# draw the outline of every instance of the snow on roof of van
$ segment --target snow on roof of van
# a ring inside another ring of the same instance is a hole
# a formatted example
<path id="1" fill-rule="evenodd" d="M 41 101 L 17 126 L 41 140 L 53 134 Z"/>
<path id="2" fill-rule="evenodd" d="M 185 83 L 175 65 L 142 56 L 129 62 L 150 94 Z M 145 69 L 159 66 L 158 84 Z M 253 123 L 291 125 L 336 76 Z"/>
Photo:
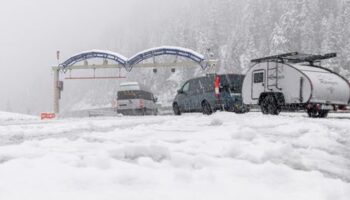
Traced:
<path id="1" fill-rule="evenodd" d="M 121 91 L 130 90 L 140 90 L 149 91 L 149 92 L 151 91 L 150 88 L 144 85 L 137 82 L 125 82 L 120 84 L 120 89 Z"/>

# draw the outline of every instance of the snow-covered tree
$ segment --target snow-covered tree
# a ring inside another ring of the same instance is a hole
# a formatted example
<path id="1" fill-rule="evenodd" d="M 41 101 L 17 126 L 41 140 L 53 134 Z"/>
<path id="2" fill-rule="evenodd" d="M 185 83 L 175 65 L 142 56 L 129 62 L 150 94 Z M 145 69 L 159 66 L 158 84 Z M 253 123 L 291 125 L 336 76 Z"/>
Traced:
<path id="1" fill-rule="evenodd" d="M 137 7 L 138 16 L 131 15 L 125 22 L 126 26 L 121 30 L 118 25 L 109 29 L 108 36 L 109 40 L 105 38 L 100 41 L 104 43 L 108 42 L 113 44 L 111 49 L 129 56 L 141 50 L 163 45 L 170 45 L 186 47 L 207 55 L 207 50 L 210 49 L 211 59 L 219 59 L 219 64 L 215 71 L 222 73 L 244 73 L 250 65 L 250 60 L 262 56 L 295 51 L 309 53 L 325 53 L 334 52 L 338 53 L 338 58 L 322 61 L 325 66 L 333 69 L 350 78 L 350 5 L 349 0 L 232 0 L 213 1 L 209 0 L 194 0 L 188 1 L 180 0 L 167 5 L 161 2 L 157 13 L 151 13 L 150 20 L 136 26 L 130 26 L 141 16 L 149 12 Z M 158 70 L 156 76 L 151 70 L 135 71 L 126 75 L 134 80 L 144 80 L 147 85 L 153 86 L 160 94 L 171 86 L 176 87 L 185 80 L 205 74 L 200 67 L 193 69 L 180 69 L 174 74 L 167 70 Z M 97 88 L 94 83 L 88 84 L 83 83 L 89 88 Z M 110 88 L 116 87 L 111 83 L 106 82 Z M 168 59 L 173 58 L 157 58 L 157 60 Z M 82 89 L 78 93 L 84 93 Z"/>

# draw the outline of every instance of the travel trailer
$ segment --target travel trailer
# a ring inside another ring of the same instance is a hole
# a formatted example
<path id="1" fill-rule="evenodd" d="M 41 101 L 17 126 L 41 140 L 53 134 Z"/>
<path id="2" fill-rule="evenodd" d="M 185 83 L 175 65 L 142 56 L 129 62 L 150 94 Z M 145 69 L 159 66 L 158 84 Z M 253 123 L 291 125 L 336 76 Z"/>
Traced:
<path id="1" fill-rule="evenodd" d="M 350 83 L 343 77 L 331 70 L 320 66 L 322 60 L 328 59 L 336 57 L 335 53 L 323 55 L 317 55 L 301 54 L 297 52 L 289 53 L 252 60 L 253 65 L 247 72 L 244 80 L 242 89 L 243 103 L 249 105 L 260 105 L 262 113 L 269 114 L 278 115 L 281 110 L 306 110 L 309 116 L 322 118 L 327 117 L 329 111 L 345 108 L 349 104 L 350 98 Z"/>

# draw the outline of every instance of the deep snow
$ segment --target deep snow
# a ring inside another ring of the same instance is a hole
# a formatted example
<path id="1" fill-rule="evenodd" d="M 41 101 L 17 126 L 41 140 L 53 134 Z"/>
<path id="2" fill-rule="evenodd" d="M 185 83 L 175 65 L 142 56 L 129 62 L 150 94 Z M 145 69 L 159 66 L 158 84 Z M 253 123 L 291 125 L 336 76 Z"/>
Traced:
<path id="1" fill-rule="evenodd" d="M 125 117 L 105 118 L 65 119 L 50 121 L 40 121 L 35 118 L 19 115 L 17 120 L 13 114 L 2 113 L 0 119 L 0 199 L 82 199 L 86 200 L 93 199 L 177 199 L 230 199 L 302 200 L 349 200 L 350 193 L 350 114 L 330 114 L 329 119 L 308 119 L 305 114 L 293 113 L 284 113 L 280 116 L 264 116 L 258 112 L 241 115 L 230 113 L 217 113 L 211 116 L 204 116 L 200 114 L 191 114 L 180 116 Z"/>

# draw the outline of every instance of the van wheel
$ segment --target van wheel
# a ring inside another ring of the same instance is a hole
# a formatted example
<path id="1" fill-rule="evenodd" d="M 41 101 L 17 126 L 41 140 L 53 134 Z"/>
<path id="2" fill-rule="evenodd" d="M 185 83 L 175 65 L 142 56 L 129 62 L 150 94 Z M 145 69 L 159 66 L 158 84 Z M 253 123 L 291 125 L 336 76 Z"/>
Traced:
<path id="1" fill-rule="evenodd" d="M 204 101 L 202 104 L 202 110 L 203 114 L 207 115 L 211 115 L 213 112 L 210 105 L 207 101 Z"/>
<path id="2" fill-rule="evenodd" d="M 307 109 L 307 113 L 310 118 L 317 118 L 318 117 L 318 113 L 316 109 Z"/>
<path id="3" fill-rule="evenodd" d="M 281 110 L 280 106 L 277 103 L 277 101 L 273 95 L 268 95 L 262 100 L 261 105 L 261 110 L 263 114 L 279 115 L 279 114 Z"/>
<path id="4" fill-rule="evenodd" d="M 181 115 L 181 111 L 177 103 L 174 103 L 173 106 L 173 110 L 175 115 Z"/>

